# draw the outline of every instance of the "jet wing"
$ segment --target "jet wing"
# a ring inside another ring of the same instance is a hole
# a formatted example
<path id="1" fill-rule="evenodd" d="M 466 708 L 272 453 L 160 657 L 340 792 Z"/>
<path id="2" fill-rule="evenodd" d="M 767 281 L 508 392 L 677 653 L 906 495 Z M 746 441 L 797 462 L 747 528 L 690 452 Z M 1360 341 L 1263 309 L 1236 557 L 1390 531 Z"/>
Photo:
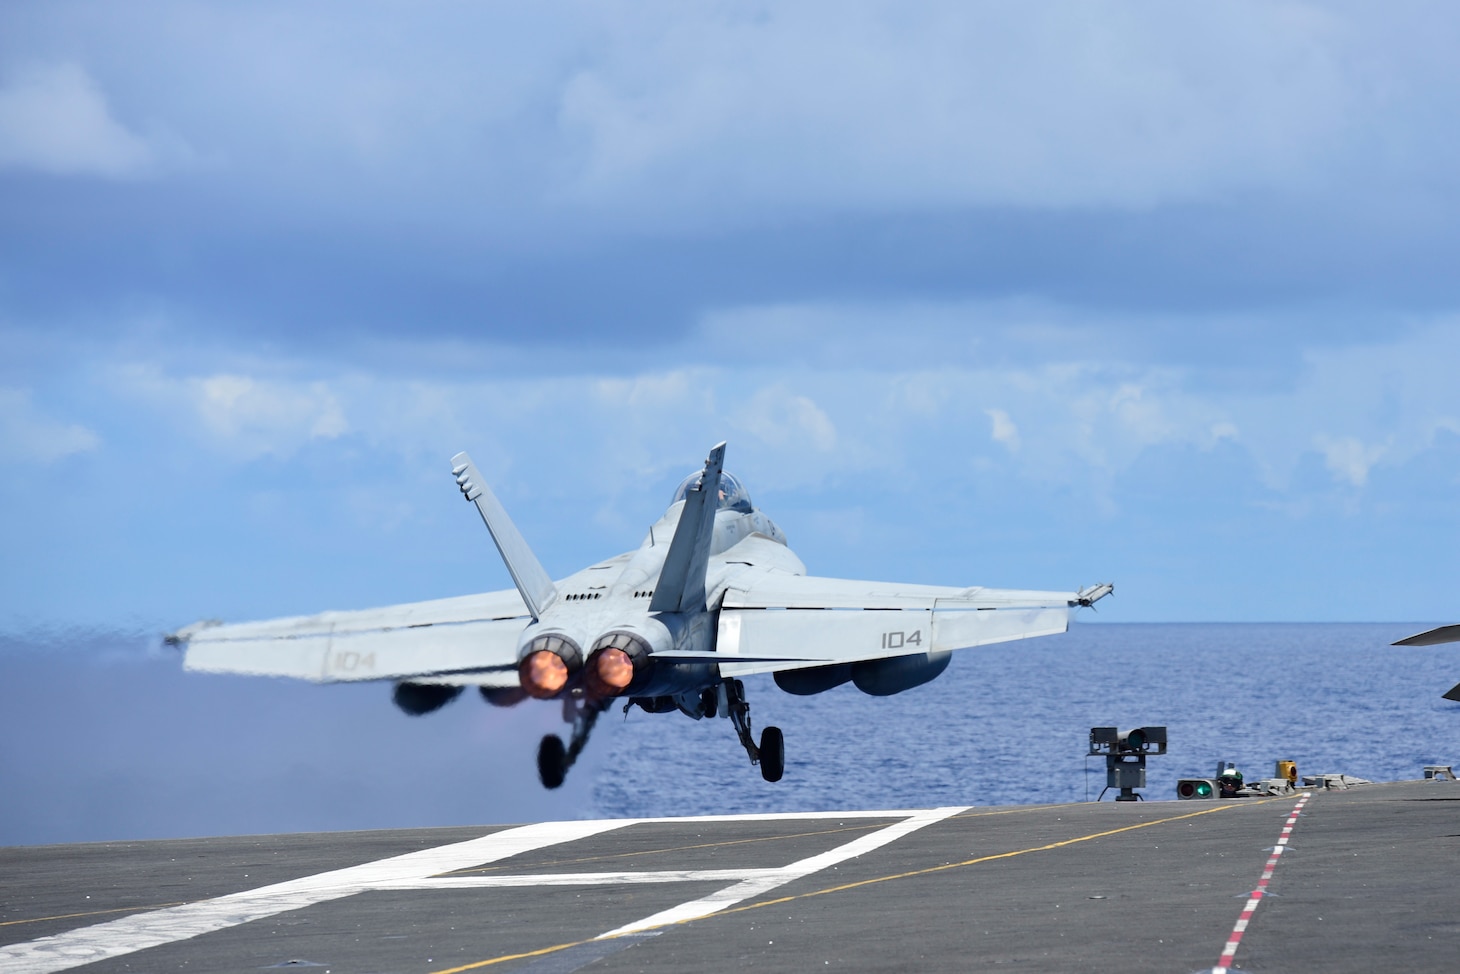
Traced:
<path id="1" fill-rule="evenodd" d="M 240 624 L 196 623 L 166 638 L 169 643 L 186 647 L 185 670 L 299 678 L 321 683 L 378 680 L 410 680 L 414 682 L 497 687 L 517 687 L 517 638 L 532 619 L 517 590 L 504 591 L 355 611 L 333 612 Z"/>
<path id="2" fill-rule="evenodd" d="M 1394 642 L 1393 646 L 1427 646 L 1460 641 L 1460 625 L 1446 625 L 1419 633 Z"/>
<path id="3" fill-rule="evenodd" d="M 1460 624 L 1453 624 L 1438 627 L 1395 641 L 1392 646 L 1428 646 L 1460 641 Z M 1460 702 L 1460 684 L 1458 684 L 1442 695 L 1444 699 Z"/>
<path id="4" fill-rule="evenodd" d="M 751 569 L 731 579 L 722 599 L 716 653 L 695 655 L 717 660 L 725 677 L 919 654 L 933 654 L 1067 631 L 1072 609 L 1098 601 L 1114 589 L 1109 584 L 1065 592 L 939 587 L 800 576 L 769 569 Z M 657 658 L 683 654 L 655 654 Z"/>

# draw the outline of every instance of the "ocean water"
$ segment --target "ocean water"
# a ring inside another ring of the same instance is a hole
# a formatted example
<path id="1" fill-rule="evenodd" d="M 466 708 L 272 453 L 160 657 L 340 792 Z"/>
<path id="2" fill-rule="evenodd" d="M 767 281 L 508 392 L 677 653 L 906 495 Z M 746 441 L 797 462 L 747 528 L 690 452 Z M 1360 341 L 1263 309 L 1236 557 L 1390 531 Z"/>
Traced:
<path id="1" fill-rule="evenodd" d="M 1173 800 L 1177 778 L 1213 776 L 1218 760 L 1233 760 L 1249 779 L 1272 777 L 1277 759 L 1296 760 L 1300 774 L 1343 773 L 1378 781 L 1418 778 L 1426 764 L 1460 764 L 1460 705 L 1440 696 L 1460 680 L 1460 644 L 1422 649 L 1390 647 L 1388 643 L 1426 627 L 1422 624 L 1098 624 L 1077 625 L 1064 635 L 959 652 L 939 680 L 891 698 L 868 697 L 850 685 L 810 698 L 785 695 L 767 678 L 746 681 L 754 724 L 782 726 L 786 741 L 786 774 L 776 785 L 761 781 L 724 720 L 692 722 L 678 715 L 633 715 L 607 739 L 594 742 L 610 751 L 609 767 L 597 775 L 592 796 L 597 813 L 615 816 L 1069 802 L 1096 798 L 1104 786 L 1104 759 L 1086 757 L 1092 726 L 1166 725 L 1169 752 L 1148 758 L 1146 798 Z"/>
<path id="2" fill-rule="evenodd" d="M 1234 760 L 1249 779 L 1271 776 L 1275 760 L 1294 759 L 1302 774 L 1343 772 L 1379 781 L 1419 777 L 1425 764 L 1460 764 L 1460 706 L 1440 696 L 1460 679 L 1460 645 L 1401 650 L 1387 645 L 1426 624 L 1084 624 L 1064 635 L 961 652 L 934 682 L 888 699 L 869 697 L 849 685 L 812 698 L 786 695 L 768 677 L 746 680 L 755 727 L 776 724 L 785 732 L 788 765 L 782 782 L 767 784 L 750 764 L 727 721 L 609 710 L 564 788 L 548 793 L 536 781 L 534 755 L 542 734 L 562 730 L 558 706 L 531 702 L 509 709 L 489 707 L 469 692 L 436 714 L 409 718 L 391 706 L 389 684 L 316 686 L 296 681 L 186 674 L 175 654 L 149 633 L 53 633 L 0 637 L 0 845 L 300 831 L 513 823 L 540 819 L 1064 802 L 1094 799 L 1104 786 L 1103 760 L 1086 758 L 1089 727 L 1165 724 L 1170 750 L 1148 761 L 1148 800 L 1172 800 L 1178 777 L 1211 776 L 1219 760 Z"/>

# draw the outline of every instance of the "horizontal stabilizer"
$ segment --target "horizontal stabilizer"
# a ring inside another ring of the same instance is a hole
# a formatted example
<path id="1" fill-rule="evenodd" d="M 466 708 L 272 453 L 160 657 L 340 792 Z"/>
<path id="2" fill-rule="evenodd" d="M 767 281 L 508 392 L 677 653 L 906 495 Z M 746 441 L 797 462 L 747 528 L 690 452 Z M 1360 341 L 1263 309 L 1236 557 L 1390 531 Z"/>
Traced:
<path id="1" fill-rule="evenodd" d="M 463 451 L 452 458 L 452 472 L 464 496 L 475 505 L 490 533 L 528 610 L 534 619 L 540 619 L 543 612 L 557 596 L 556 588 L 501 504 L 487 485 L 469 455 Z"/>
<path id="2" fill-rule="evenodd" d="M 1451 688 L 1448 692 L 1443 695 L 1443 698 L 1458 702 L 1460 702 L 1460 684 L 1455 685 L 1457 686 Z"/>
<path id="3" fill-rule="evenodd" d="M 1419 633 L 1394 642 L 1393 646 L 1427 646 L 1460 641 L 1460 625 L 1446 625 Z"/>

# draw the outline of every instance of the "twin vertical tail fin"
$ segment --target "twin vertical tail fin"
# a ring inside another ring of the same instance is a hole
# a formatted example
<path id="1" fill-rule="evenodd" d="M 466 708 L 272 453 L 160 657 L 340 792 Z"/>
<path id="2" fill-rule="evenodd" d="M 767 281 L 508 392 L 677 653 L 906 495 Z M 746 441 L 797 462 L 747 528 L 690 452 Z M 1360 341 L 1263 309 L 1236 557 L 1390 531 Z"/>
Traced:
<path id="1" fill-rule="evenodd" d="M 706 578 L 716 512 L 719 506 L 720 481 L 726 444 L 722 442 L 712 448 L 699 481 L 689 491 L 650 605 L 651 612 L 702 612 L 707 606 Z M 452 471 L 464 496 L 476 506 L 527 608 L 536 621 L 558 596 L 555 586 L 466 452 L 452 457 Z"/>
<path id="2" fill-rule="evenodd" d="M 452 471 L 464 496 L 475 505 L 490 533 L 529 612 L 536 621 L 558 596 L 555 586 L 498 500 L 484 481 L 470 456 L 464 451 L 452 457 Z"/>
<path id="3" fill-rule="evenodd" d="M 716 512 L 719 506 L 720 481 L 726 444 L 722 441 L 711 450 L 698 483 L 688 490 L 684 506 L 650 604 L 650 610 L 658 612 L 683 612 L 702 611 L 707 607 L 706 578 Z"/>

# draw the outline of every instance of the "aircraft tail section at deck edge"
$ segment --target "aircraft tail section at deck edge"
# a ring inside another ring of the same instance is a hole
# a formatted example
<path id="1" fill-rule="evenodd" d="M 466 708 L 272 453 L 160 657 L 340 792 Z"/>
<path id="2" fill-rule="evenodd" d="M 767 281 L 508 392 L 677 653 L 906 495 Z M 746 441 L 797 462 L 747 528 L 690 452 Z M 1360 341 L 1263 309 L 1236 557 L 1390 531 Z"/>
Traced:
<path id="1" fill-rule="evenodd" d="M 1430 629 L 1396 641 L 1391 645 L 1409 647 L 1424 647 L 1460 641 L 1460 624 L 1450 624 Z M 1460 702 L 1460 682 L 1442 695 L 1444 699 Z"/>
<path id="2" fill-rule="evenodd" d="M 549 734 L 538 747 L 539 774 L 548 788 L 560 786 L 602 711 L 620 700 L 649 712 L 728 718 L 750 759 L 771 782 L 785 770 L 781 731 L 769 726 L 756 741 L 741 676 L 770 672 L 781 690 L 806 696 L 850 682 L 870 695 L 893 695 L 937 678 L 955 651 L 1067 631 L 1072 614 L 1114 591 L 1109 583 L 1072 591 L 1000 590 L 889 583 L 808 576 L 777 525 L 753 504 L 743 484 L 723 468 L 726 444 L 719 443 L 699 471 L 687 477 L 640 547 L 553 582 L 465 452 L 452 457 L 452 472 L 465 498 L 477 508 L 513 580 L 515 589 L 378 608 L 237 624 L 195 623 L 167 637 L 169 643 L 186 647 L 185 668 L 195 671 L 293 677 L 318 682 L 393 681 L 397 705 L 410 714 L 430 713 L 474 685 L 489 703 L 510 706 L 528 697 L 560 701 L 572 729 L 568 742 Z"/>

